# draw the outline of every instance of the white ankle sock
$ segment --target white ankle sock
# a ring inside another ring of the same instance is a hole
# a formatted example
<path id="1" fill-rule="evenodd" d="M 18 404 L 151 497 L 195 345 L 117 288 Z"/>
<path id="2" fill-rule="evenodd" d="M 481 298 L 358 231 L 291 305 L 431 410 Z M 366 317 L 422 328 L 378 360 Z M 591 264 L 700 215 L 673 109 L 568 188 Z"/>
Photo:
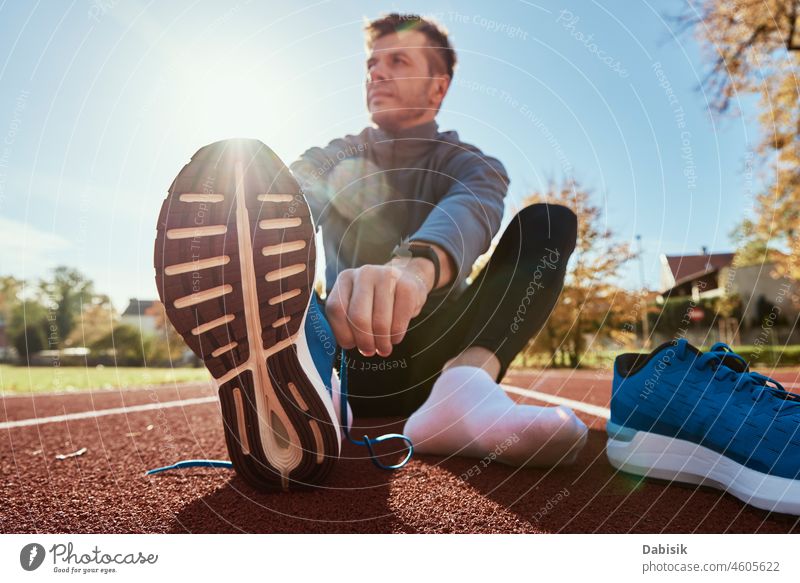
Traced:
<path id="1" fill-rule="evenodd" d="M 516 404 L 482 368 L 468 366 L 457 366 L 444 371 L 437 380 L 428 399 L 406 422 L 404 433 L 411 439 L 416 452 L 440 455 L 458 455 L 481 458 L 487 457 L 513 466 L 547 466 L 572 463 L 586 441 L 588 431 L 585 424 L 567 407 L 542 407 Z"/>

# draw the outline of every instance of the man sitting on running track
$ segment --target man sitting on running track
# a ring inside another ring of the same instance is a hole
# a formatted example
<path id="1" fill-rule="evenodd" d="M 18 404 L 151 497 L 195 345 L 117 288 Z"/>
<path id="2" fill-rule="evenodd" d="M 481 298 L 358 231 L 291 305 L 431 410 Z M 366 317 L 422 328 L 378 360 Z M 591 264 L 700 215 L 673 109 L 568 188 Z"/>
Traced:
<path id="1" fill-rule="evenodd" d="M 455 131 L 440 132 L 435 120 L 453 79 L 456 56 L 445 31 L 434 22 L 414 15 L 390 14 L 367 24 L 366 101 L 374 126 L 333 141 L 323 148 L 310 148 L 290 168 L 304 189 L 315 220 L 322 230 L 326 263 L 326 313 L 338 343 L 347 350 L 348 382 L 351 406 L 357 416 L 407 416 L 404 431 L 420 453 L 482 457 L 494 451 L 500 461 L 515 465 L 549 465 L 572 462 L 586 440 L 587 428 L 568 407 L 541 407 L 515 404 L 498 385 L 514 357 L 541 328 L 559 297 L 568 261 L 576 243 L 577 219 L 567 207 L 539 204 L 525 208 L 510 220 L 484 269 L 474 281 L 467 283 L 474 261 L 487 250 L 500 227 L 509 180 L 502 163 L 461 140 Z"/>

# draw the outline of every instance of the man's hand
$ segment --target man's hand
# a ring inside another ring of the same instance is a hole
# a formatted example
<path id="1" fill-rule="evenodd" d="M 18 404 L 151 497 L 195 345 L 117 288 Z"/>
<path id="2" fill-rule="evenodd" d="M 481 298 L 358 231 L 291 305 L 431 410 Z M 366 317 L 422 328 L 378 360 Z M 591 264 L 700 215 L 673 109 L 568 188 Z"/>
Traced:
<path id="1" fill-rule="evenodd" d="M 433 285 L 434 269 L 431 260 L 420 258 L 393 260 L 385 265 L 368 265 L 358 268 L 345 270 L 340 273 L 326 303 L 326 314 L 338 343 L 345 349 L 357 347 L 362 354 L 369 357 L 377 353 L 384 358 L 391 353 L 393 345 L 402 341 L 411 319 L 419 314 Z"/>
<path id="2" fill-rule="evenodd" d="M 346 349 L 357 347 L 364 356 L 372 357 L 375 353 L 385 358 L 391 353 L 393 345 L 400 343 L 404 338 L 411 319 L 419 315 L 434 284 L 435 266 L 431 260 L 423 257 L 393 258 L 387 265 L 368 265 L 358 268 L 345 270 L 340 273 L 326 302 L 326 314 L 339 345 Z M 432 243 L 426 243 L 435 251 L 439 259 L 440 271 L 437 289 L 449 285 L 456 275 L 455 267 L 449 255 L 440 247 Z"/>

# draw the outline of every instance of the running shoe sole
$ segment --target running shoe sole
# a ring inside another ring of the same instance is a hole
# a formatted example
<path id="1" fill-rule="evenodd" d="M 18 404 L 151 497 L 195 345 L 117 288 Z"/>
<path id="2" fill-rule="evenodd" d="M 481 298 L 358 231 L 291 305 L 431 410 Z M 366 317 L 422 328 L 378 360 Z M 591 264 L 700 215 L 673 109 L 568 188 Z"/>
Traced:
<path id="1" fill-rule="evenodd" d="M 638 431 L 608 422 L 607 429 L 608 434 L 607 455 L 611 465 L 619 470 L 636 475 L 696 485 L 710 486 L 727 492 L 744 502 L 760 509 L 796 515 L 800 514 L 800 481 L 758 472 L 708 448 L 692 442 L 643 431 Z"/>
<path id="2" fill-rule="evenodd" d="M 304 335 L 305 319 L 312 293 L 316 256 L 313 220 L 301 189 L 281 160 L 266 146 L 257 140 L 227 140 L 202 147 L 176 177 L 163 204 L 158 221 L 154 259 L 158 292 L 171 324 L 210 371 L 218 387 L 228 451 L 235 470 L 245 481 L 261 490 L 320 484 L 340 454 L 341 438 L 328 392 L 312 361 Z"/>

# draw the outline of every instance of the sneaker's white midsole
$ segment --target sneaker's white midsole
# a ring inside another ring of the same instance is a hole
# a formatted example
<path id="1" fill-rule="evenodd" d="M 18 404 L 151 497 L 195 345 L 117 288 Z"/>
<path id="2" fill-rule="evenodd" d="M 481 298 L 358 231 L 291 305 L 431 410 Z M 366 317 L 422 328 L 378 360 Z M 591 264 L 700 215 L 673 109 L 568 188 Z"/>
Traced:
<path id="1" fill-rule="evenodd" d="M 617 469 L 638 475 L 693 484 L 710 486 L 726 491 L 747 503 L 764 510 L 800 515 L 800 481 L 758 472 L 710 449 L 692 442 L 638 430 L 629 441 L 609 437 L 607 444 L 607 455 L 610 462 Z"/>

